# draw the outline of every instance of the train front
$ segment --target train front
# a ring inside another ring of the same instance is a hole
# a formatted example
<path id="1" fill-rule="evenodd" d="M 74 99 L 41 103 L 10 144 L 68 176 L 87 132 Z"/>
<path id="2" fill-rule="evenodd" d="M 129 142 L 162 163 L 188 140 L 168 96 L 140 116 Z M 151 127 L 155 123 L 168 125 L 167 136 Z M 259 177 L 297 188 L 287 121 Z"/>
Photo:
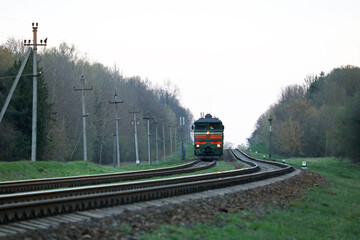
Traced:
<path id="1" fill-rule="evenodd" d="M 224 127 L 221 121 L 217 118 L 213 118 L 211 114 L 206 114 L 205 118 L 201 118 L 195 122 L 193 127 L 194 133 L 194 154 L 202 160 L 213 160 L 218 159 L 222 155 L 223 151 L 223 135 Z"/>

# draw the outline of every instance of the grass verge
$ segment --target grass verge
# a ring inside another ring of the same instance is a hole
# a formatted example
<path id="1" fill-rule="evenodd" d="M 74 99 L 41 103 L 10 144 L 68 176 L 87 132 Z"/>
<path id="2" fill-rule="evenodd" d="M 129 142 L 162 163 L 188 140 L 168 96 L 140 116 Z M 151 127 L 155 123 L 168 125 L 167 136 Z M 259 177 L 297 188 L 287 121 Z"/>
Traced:
<path id="1" fill-rule="evenodd" d="M 190 228 L 173 226 L 164 226 L 154 231 L 154 233 L 142 236 L 146 239 L 255 239 L 360 239 L 360 170 L 360 166 L 345 160 L 340 160 L 333 158 L 309 158 L 305 159 L 297 158 L 290 159 L 286 159 L 286 163 L 295 166 L 301 166 L 302 161 L 307 161 L 309 170 L 317 172 L 325 176 L 328 184 L 312 189 L 306 190 L 306 194 L 300 199 L 294 200 L 288 203 L 288 207 L 284 209 L 270 208 L 268 213 L 264 213 L 260 216 L 256 216 L 250 212 L 244 211 L 233 214 L 218 216 L 219 221 L 215 222 L 196 224 Z"/>
<path id="2" fill-rule="evenodd" d="M 29 179 L 51 178 L 56 177 L 75 176 L 118 172 L 131 171 L 150 169 L 169 167 L 183 164 L 189 161 L 173 160 L 165 160 L 167 161 L 162 161 L 157 164 L 149 165 L 144 162 L 138 165 L 134 163 L 126 163 L 121 165 L 120 168 L 115 168 L 108 166 L 103 166 L 89 162 L 79 161 L 66 162 L 46 161 L 39 161 L 35 162 L 29 161 L 4 162 L 0 162 L 0 181 L 5 181 Z"/>
<path id="3" fill-rule="evenodd" d="M 187 163 L 190 160 L 184 161 L 180 160 L 179 156 L 174 155 L 173 158 L 168 157 L 164 160 L 159 160 L 158 164 L 154 161 L 152 165 L 149 165 L 146 161 L 142 161 L 141 164 L 136 165 L 135 163 L 122 163 L 121 168 L 115 168 L 108 166 L 103 166 L 89 162 L 79 161 L 66 162 L 46 161 L 40 161 L 34 162 L 30 161 L 0 162 L 0 181 L 6 181 L 30 179 L 52 178 L 57 177 L 73 176 L 97 174 L 132 171 L 161 168 L 170 167 Z M 183 174 L 174 176 L 179 176 L 197 174 L 221 171 L 233 170 L 234 166 L 223 161 L 219 161 L 218 165 L 212 168 L 206 170 L 198 171 L 194 173 Z M 153 179 L 164 178 L 162 177 L 157 177 Z"/>

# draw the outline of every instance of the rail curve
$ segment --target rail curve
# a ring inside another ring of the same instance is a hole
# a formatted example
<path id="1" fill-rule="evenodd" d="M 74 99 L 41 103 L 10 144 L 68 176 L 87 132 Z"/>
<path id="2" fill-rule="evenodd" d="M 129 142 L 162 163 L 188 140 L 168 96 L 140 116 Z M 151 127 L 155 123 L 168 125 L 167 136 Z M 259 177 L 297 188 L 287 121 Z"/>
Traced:
<path id="1" fill-rule="evenodd" d="M 201 174 L 183 177 L 170 178 L 158 180 L 144 181 L 133 183 L 109 184 L 111 185 L 78 187 L 73 190 L 66 189 L 62 190 L 49 190 L 41 192 L 14 194 L 19 196 L 15 203 L 9 195 L 3 197 L 5 203 L 0 205 L 0 223 L 4 223 L 60 214 L 113 206 L 117 205 L 126 204 L 185 194 L 193 193 L 207 190 L 226 187 L 261 180 L 286 174 L 291 172 L 295 169 L 285 164 L 281 164 L 265 161 L 258 161 L 254 164 L 254 159 L 245 155 L 239 150 L 230 150 L 236 158 L 250 165 L 248 169 L 242 169 L 227 171 L 216 173 Z M 260 164 L 267 164 L 277 167 L 271 170 L 261 171 Z M 104 187 L 103 191 L 98 189 Z"/>

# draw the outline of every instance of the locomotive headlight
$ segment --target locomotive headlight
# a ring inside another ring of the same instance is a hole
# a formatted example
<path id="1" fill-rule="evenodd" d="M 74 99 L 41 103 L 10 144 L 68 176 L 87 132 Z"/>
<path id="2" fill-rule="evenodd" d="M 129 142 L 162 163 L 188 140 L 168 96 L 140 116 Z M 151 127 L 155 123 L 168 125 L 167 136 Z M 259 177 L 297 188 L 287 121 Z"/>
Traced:
<path id="1" fill-rule="evenodd" d="M 221 146 L 221 144 L 217 144 L 217 147 L 220 148 Z"/>
<path id="2" fill-rule="evenodd" d="M 196 147 L 199 148 L 201 146 L 198 144 L 196 144 Z"/>
<path id="3" fill-rule="evenodd" d="M 209 133 L 211 132 L 207 131 L 207 135 L 211 134 Z"/>

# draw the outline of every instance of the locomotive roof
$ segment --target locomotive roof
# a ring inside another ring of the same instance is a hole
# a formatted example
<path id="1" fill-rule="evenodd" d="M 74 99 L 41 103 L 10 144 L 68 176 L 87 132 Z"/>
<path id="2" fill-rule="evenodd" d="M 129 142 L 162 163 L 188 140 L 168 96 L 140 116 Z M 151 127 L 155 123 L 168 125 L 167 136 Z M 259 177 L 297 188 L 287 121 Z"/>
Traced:
<path id="1" fill-rule="evenodd" d="M 199 123 L 209 123 L 207 122 L 216 123 L 222 123 L 222 121 L 217 118 L 213 118 L 211 114 L 208 114 L 204 117 L 206 118 L 201 118 L 194 122 L 196 123 L 194 124 Z"/>

